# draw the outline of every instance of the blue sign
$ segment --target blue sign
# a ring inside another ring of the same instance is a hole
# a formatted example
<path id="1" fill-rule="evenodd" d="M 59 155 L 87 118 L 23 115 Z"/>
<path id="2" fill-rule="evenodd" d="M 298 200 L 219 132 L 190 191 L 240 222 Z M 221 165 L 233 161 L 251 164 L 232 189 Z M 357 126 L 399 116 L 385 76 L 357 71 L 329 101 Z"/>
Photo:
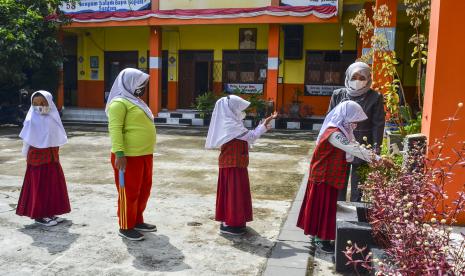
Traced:
<path id="1" fill-rule="evenodd" d="M 82 0 L 72 3 L 64 3 L 60 6 L 60 10 L 66 14 L 84 13 L 101 12 L 111 12 L 134 11 L 145 10 L 149 8 L 151 4 L 151 0 L 93 0 Z"/>

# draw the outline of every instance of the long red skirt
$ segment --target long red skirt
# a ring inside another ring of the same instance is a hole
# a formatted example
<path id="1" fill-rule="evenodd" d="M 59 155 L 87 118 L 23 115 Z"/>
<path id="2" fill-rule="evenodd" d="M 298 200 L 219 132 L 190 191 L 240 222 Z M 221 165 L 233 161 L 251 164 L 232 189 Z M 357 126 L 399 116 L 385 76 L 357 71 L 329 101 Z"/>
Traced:
<path id="1" fill-rule="evenodd" d="M 53 162 L 37 166 L 33 166 L 28 164 L 24 180 L 17 207 L 16 214 L 21 216 L 25 216 L 36 219 L 60 215 L 71 212 L 71 209 L 65 179 L 62 168 L 59 162 Z"/>
<path id="2" fill-rule="evenodd" d="M 225 223 L 229 226 L 238 227 L 242 227 L 247 224 L 245 223 L 253 220 L 252 202 L 247 168 L 220 168 L 219 171 L 216 206 L 216 221 L 220 221 Z"/>
<path id="3" fill-rule="evenodd" d="M 307 186 L 306 193 L 301 208 L 297 224 L 298 227 L 303 229 L 305 234 L 315 236 L 322 240 L 335 240 L 336 222 L 337 201 L 338 195 L 338 189 L 323 183 L 318 183 L 318 184 L 309 182 Z"/>

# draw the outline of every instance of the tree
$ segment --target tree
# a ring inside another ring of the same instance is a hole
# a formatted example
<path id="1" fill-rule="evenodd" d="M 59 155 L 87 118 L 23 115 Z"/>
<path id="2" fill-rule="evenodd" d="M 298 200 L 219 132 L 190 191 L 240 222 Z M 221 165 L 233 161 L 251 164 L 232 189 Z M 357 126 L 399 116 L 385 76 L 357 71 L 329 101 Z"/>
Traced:
<path id="1" fill-rule="evenodd" d="M 0 99 L 14 99 L 19 88 L 27 86 L 34 89 L 47 89 L 55 92 L 58 78 L 57 71 L 62 64 L 63 58 L 62 49 L 58 41 L 58 30 L 60 25 L 67 20 L 49 20 L 51 15 L 55 15 L 58 10 L 59 4 L 70 1 L 56 0 L 0 0 Z"/>

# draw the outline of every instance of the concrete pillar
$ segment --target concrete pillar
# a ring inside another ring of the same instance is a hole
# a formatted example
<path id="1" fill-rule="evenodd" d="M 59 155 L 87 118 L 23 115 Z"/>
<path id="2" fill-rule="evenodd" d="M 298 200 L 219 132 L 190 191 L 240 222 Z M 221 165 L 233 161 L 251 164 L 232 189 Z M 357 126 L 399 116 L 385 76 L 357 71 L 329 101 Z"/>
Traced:
<path id="1" fill-rule="evenodd" d="M 154 26 L 150 28 L 150 43 L 149 72 L 150 76 L 149 95 L 149 106 L 155 117 L 159 113 L 161 109 L 162 83 L 161 65 L 162 59 L 162 31 L 161 27 Z"/>
<path id="2" fill-rule="evenodd" d="M 463 12 L 465 8 L 465 1 L 450 1 L 432 0 L 429 37 L 429 48 L 426 78 L 426 88 L 424 97 L 422 131 L 428 138 L 430 144 L 444 136 L 448 128 L 448 123 L 442 120 L 453 116 L 459 102 L 465 103 L 465 99 L 463 71 L 463 64 L 465 64 L 465 52 L 463 46 L 465 42 L 465 36 L 461 35 L 465 27 L 465 20 L 463 20 Z M 465 108 L 462 108 L 457 116 L 461 119 L 455 122 L 449 131 L 454 135 L 449 137 L 443 148 L 442 156 L 457 156 L 452 152 L 452 148 L 461 149 L 465 140 Z M 457 192 L 463 189 L 465 182 L 465 170 L 462 166 L 453 170 L 452 182 L 446 186 L 451 201 L 456 199 Z M 465 224 L 465 214 L 460 214 L 459 224 Z"/>
<path id="3" fill-rule="evenodd" d="M 268 67 L 267 74 L 266 89 L 265 100 L 272 100 L 275 104 L 275 109 L 279 108 L 276 105 L 277 104 L 278 92 L 278 80 L 279 58 L 279 52 L 280 30 L 280 24 L 269 24 L 268 45 Z"/>

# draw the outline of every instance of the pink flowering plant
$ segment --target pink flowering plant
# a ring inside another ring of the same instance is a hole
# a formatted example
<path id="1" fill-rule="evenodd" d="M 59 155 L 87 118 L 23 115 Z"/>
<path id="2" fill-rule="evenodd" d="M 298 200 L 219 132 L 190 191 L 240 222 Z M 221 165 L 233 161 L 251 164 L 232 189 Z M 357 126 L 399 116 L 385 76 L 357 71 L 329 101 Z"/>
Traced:
<path id="1" fill-rule="evenodd" d="M 446 191 L 454 176 L 453 171 L 459 169 L 465 169 L 465 141 L 450 151 L 452 154 L 445 154 L 445 145 L 450 134 L 452 123 L 458 119 L 458 113 L 463 104 L 459 104 L 454 116 L 447 119 L 448 127 L 445 135 L 427 148 L 419 146 L 414 147 L 402 166 L 398 165 L 386 158 L 371 163 L 371 169 L 361 189 L 370 199 L 372 206 L 369 211 L 369 222 L 372 226 L 375 240 L 385 251 L 385 258 L 381 260 L 373 258 L 372 253 L 365 253 L 366 248 L 360 248 L 349 241 L 345 253 L 348 260 L 347 265 L 352 265 L 356 269 L 362 267 L 368 270 L 373 270 L 373 266 L 377 265 L 377 275 L 465 275 L 465 235 L 462 233 L 454 238 L 451 225 L 457 222 L 457 218 L 465 209 L 465 182 L 452 201 Z"/>

